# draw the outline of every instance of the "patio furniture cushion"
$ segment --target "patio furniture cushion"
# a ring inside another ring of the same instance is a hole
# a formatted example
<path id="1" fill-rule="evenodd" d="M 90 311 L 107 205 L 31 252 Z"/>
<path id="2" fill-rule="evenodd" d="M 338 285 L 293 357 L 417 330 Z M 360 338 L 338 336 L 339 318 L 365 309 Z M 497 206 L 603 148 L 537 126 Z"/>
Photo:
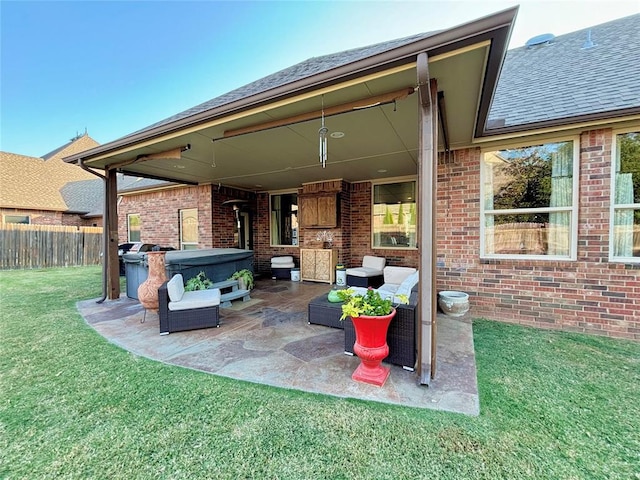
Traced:
<path id="1" fill-rule="evenodd" d="M 419 279 L 419 273 L 417 270 L 404 279 L 398 288 L 395 293 L 396 296 L 401 294 L 409 297 L 413 288 L 418 283 Z"/>
<path id="2" fill-rule="evenodd" d="M 417 271 L 417 269 L 410 267 L 392 266 L 388 266 L 383 269 L 384 281 L 384 285 L 394 285 L 397 287 L 393 290 L 395 291 L 399 286 L 408 276 Z"/>
<path id="3" fill-rule="evenodd" d="M 363 262 L 361 267 L 349 268 L 346 270 L 346 274 L 348 275 L 360 277 L 371 277 L 381 275 L 383 274 L 383 270 L 385 266 L 386 260 L 384 257 L 378 257 L 366 255 L 363 258 Z"/>
<path id="4" fill-rule="evenodd" d="M 180 301 L 169 301 L 168 308 L 171 311 L 175 311 L 195 309 L 216 306 L 220 305 L 221 294 L 219 289 L 213 288 L 215 289 L 200 290 L 185 292 Z"/>
<path id="5" fill-rule="evenodd" d="M 294 268 L 294 260 L 292 256 L 280 256 L 278 257 L 271 257 L 271 268 Z"/>
<path id="6" fill-rule="evenodd" d="M 170 301 L 175 302 L 179 302 L 182 298 L 185 292 L 184 283 L 182 274 L 176 274 L 168 281 L 167 286 L 167 290 L 169 297 Z"/>

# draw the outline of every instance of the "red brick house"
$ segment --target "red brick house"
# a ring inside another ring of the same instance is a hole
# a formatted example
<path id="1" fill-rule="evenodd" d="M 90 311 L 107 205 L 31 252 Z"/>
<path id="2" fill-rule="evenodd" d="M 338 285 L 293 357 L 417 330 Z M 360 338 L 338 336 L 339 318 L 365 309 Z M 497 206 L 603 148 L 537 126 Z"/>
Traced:
<path id="1" fill-rule="evenodd" d="M 299 262 L 301 248 L 318 247 L 330 237 L 339 263 L 358 266 L 365 254 L 385 256 L 388 264 L 420 268 L 420 379 L 429 383 L 437 290 L 461 290 L 470 294 L 473 315 L 523 324 L 637 339 L 640 335 L 640 248 L 637 233 L 640 222 L 640 173 L 637 155 L 640 138 L 640 86 L 637 81 L 638 61 L 640 14 L 559 37 L 545 36 L 507 53 L 506 48 L 517 7 L 444 31 L 434 32 L 311 59 L 212 100 L 128 136 L 65 160 L 104 169 L 112 187 L 106 194 L 119 216 L 110 223 L 110 237 L 126 241 L 130 231 L 139 227 L 140 240 L 185 248 L 241 246 L 255 251 L 255 271 L 267 272 L 271 256 L 292 255 Z M 146 178 L 136 185 L 121 189 L 116 201 L 115 186 L 119 172 Z M 117 298 L 120 289 L 111 275 L 110 298 Z M 324 127 L 328 128 L 326 159 L 322 158 Z M 239 207 L 240 220 L 238 229 L 230 199 Z"/>
<path id="2" fill-rule="evenodd" d="M 38 158 L 0 151 L 0 223 L 20 223 L 40 225 L 94 226 L 102 226 L 102 213 L 104 201 L 103 181 L 91 173 L 65 163 L 61 158 L 98 146 L 98 142 L 85 134 L 73 138 L 66 144 Z"/>

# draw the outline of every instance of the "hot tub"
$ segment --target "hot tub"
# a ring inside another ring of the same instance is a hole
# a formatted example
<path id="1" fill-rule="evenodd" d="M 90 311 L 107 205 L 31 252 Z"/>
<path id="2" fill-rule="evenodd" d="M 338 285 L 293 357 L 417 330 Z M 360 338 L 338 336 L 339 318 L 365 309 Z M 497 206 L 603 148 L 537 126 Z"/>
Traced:
<path id="1" fill-rule="evenodd" d="M 167 279 L 178 273 L 182 274 L 185 282 L 191 278 L 196 276 L 200 271 L 204 271 L 206 276 L 213 282 L 219 282 L 227 279 L 235 272 L 243 269 L 247 269 L 253 272 L 253 258 L 254 254 L 253 250 L 248 250 L 233 248 L 213 248 L 207 249 L 172 251 L 167 252 L 165 260 Z"/>

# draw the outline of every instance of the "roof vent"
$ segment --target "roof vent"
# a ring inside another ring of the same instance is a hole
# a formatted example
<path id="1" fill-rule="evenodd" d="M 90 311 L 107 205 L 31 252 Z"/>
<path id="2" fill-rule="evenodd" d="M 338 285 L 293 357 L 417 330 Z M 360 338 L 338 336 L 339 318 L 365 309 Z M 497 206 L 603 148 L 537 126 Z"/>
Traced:
<path id="1" fill-rule="evenodd" d="M 592 41 L 591 36 L 591 30 L 588 30 L 587 34 L 587 38 L 582 46 L 582 49 L 589 49 L 594 47 L 597 45 Z"/>
<path id="2" fill-rule="evenodd" d="M 555 35 L 549 33 L 545 33 L 547 34 L 542 34 L 531 38 L 527 41 L 525 45 L 528 49 L 538 45 L 548 45 L 553 43 L 555 39 Z"/>

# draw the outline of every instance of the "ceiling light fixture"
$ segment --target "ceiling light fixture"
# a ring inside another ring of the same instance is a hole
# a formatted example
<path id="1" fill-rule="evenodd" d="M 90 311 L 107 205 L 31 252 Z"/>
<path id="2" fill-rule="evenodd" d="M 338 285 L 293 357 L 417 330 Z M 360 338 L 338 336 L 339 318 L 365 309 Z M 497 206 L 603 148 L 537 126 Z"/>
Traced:
<path id="1" fill-rule="evenodd" d="M 344 132 L 336 131 L 337 132 L 332 132 L 330 135 L 331 138 L 336 138 L 334 139 L 340 138 L 342 138 L 346 135 L 345 134 Z"/>
<path id="2" fill-rule="evenodd" d="M 211 166 L 212 168 L 216 168 L 217 167 L 215 155 L 215 138 L 212 138 L 212 161 Z"/>
<path id="3" fill-rule="evenodd" d="M 322 95 L 321 127 L 318 132 L 319 136 L 319 154 L 320 162 L 323 168 L 327 167 L 326 166 L 327 156 L 327 147 L 328 149 L 327 141 L 327 137 L 329 130 L 325 125 L 324 118 L 324 99 Z"/>

